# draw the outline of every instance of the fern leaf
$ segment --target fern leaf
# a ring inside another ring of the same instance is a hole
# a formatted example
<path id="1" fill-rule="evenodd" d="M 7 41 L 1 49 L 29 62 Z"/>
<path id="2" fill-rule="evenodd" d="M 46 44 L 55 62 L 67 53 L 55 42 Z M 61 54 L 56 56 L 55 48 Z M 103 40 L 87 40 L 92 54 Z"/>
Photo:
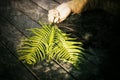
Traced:
<path id="1" fill-rule="evenodd" d="M 18 48 L 19 58 L 19 59 L 29 64 L 34 64 L 45 59 L 49 61 L 53 59 L 66 61 L 71 63 L 73 64 L 77 63 L 74 61 L 77 61 L 80 56 L 81 50 L 83 50 L 81 46 L 82 44 L 81 42 L 77 42 L 76 39 L 77 38 L 71 38 L 70 35 L 65 33 L 56 26 L 48 25 L 44 24 L 40 24 L 42 25 L 42 28 L 32 28 L 27 30 L 31 31 L 33 35 L 28 38 L 23 41 L 22 42 L 23 45 L 22 46 L 19 50 Z"/>

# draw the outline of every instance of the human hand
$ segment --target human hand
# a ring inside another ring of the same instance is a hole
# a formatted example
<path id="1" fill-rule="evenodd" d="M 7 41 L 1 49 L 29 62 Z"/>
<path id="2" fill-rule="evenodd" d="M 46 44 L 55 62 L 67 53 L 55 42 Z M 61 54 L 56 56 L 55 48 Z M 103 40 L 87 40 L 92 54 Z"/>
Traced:
<path id="1" fill-rule="evenodd" d="M 48 21 L 51 23 L 59 23 L 63 21 L 70 15 L 71 11 L 71 10 L 67 3 L 62 3 L 64 4 L 59 5 L 57 8 L 49 10 L 48 17 Z"/>

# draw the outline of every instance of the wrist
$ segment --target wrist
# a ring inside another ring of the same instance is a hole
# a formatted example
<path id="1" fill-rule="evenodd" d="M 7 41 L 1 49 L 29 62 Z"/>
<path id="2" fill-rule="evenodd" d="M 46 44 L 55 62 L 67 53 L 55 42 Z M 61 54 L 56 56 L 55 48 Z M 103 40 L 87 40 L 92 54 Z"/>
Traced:
<path id="1" fill-rule="evenodd" d="M 60 12 L 60 11 L 64 11 L 64 9 L 70 9 L 68 10 L 72 11 L 68 3 L 63 3 L 57 7 L 56 6 L 56 10 Z"/>

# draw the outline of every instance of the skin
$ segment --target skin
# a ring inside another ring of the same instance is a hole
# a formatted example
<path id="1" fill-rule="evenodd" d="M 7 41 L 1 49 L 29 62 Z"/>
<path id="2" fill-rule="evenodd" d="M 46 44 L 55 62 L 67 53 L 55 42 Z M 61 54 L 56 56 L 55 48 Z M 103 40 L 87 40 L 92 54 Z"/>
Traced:
<path id="1" fill-rule="evenodd" d="M 115 14 L 116 14 L 116 11 L 119 10 L 120 10 L 119 3 L 120 5 L 120 0 L 71 0 L 65 3 L 63 3 L 56 7 L 55 9 L 49 10 L 48 15 L 48 21 L 51 23 L 59 23 L 63 21 L 72 13 L 77 14 L 87 10 L 96 9 L 94 8 L 99 8 L 112 13 Z"/>

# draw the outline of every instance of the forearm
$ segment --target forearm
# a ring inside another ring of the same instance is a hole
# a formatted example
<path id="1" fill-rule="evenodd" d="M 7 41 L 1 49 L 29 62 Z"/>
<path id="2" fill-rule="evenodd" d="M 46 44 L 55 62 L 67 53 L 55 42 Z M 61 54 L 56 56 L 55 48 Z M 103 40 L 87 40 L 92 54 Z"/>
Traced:
<path id="1" fill-rule="evenodd" d="M 83 12 L 85 7 L 87 3 L 87 0 L 72 0 L 68 2 L 67 3 L 73 13 L 78 13 Z"/>
<path id="2" fill-rule="evenodd" d="M 97 8 L 99 8 L 101 5 L 102 0 L 72 0 L 68 2 L 67 3 L 71 9 L 73 13 L 80 13 L 87 10 L 91 10 Z"/>
<path id="3" fill-rule="evenodd" d="M 103 9 L 106 11 L 114 13 L 115 12 L 119 9 L 120 9 L 119 5 L 120 1 L 118 0 L 113 0 L 115 1 L 111 0 L 72 0 L 68 2 L 67 3 L 69 7 L 70 7 L 72 12 L 75 13 L 80 13 L 87 10 L 90 10 L 98 8 Z"/>

